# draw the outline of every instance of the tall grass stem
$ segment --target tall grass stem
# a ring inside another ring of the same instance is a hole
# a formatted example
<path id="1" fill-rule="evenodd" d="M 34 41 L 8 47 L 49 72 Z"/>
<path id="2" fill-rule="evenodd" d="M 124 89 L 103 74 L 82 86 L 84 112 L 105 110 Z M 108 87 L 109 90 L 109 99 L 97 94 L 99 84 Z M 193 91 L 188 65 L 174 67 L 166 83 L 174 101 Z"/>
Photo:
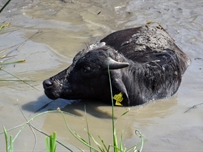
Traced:
<path id="1" fill-rule="evenodd" d="M 108 75 L 109 79 L 110 91 L 111 96 L 112 108 L 112 126 L 113 138 L 113 142 L 114 152 L 116 151 L 117 142 L 116 135 L 115 127 L 114 114 L 114 103 L 113 98 L 112 85 L 110 72 L 109 65 L 108 66 Z"/>
<path id="2" fill-rule="evenodd" d="M 12 0 L 8 0 L 4 6 L 0 9 L 0 14 L 10 2 Z"/>

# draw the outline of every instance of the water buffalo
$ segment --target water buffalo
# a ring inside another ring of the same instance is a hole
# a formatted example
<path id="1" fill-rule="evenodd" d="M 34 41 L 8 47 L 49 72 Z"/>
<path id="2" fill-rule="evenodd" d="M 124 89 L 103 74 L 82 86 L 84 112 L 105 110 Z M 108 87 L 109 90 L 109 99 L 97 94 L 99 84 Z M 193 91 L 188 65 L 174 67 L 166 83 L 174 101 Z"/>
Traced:
<path id="1" fill-rule="evenodd" d="M 140 27 L 127 29 L 115 32 L 109 35 L 98 42 L 90 45 L 78 53 L 75 56 L 71 65 L 66 69 L 52 77 L 44 81 L 43 85 L 46 95 L 51 99 L 63 98 L 68 99 L 91 99 L 104 102 L 111 104 L 112 97 L 115 105 L 126 106 L 131 106 L 138 105 L 157 99 L 169 97 L 176 93 L 180 85 L 182 77 L 190 62 L 190 60 L 185 53 L 180 50 L 176 45 L 174 41 L 164 29 L 160 26 L 153 26 L 145 25 Z M 112 95 L 111 97 L 110 81 L 112 85 Z"/>

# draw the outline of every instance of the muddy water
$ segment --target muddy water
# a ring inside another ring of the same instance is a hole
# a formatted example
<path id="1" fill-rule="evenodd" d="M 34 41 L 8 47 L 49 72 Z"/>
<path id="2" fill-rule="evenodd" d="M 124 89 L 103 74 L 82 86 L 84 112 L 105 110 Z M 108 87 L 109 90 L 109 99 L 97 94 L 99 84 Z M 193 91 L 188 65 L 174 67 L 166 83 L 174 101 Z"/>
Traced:
<path id="1" fill-rule="evenodd" d="M 203 147 L 203 104 L 203 66 L 203 4 L 202 0 L 172 0 L 167 2 L 159 0 L 150 1 L 144 0 L 139 0 L 135 1 L 131 0 L 124 1 L 118 0 L 106 1 L 108 0 L 86 0 L 82 1 L 72 0 L 65 0 L 61 1 L 51 0 L 17 0 L 11 2 L 0 16 L 0 24 L 11 22 L 10 26 L 0 31 L 0 50 L 5 50 L 5 52 L 0 54 L 8 53 L 13 58 L 8 58 L 8 61 L 13 61 L 21 59 L 26 59 L 25 63 L 14 64 L 5 66 L 2 68 L 23 80 L 33 80 L 28 82 L 31 86 L 18 81 L 0 81 L 0 125 L 4 126 L 8 129 L 18 125 L 22 124 L 26 121 L 24 116 L 28 119 L 41 112 L 59 107 L 71 114 L 65 115 L 71 128 L 85 138 L 87 137 L 85 130 L 86 126 L 85 115 L 87 118 L 91 134 L 97 138 L 98 134 L 103 138 L 106 143 L 111 143 L 111 107 L 94 102 L 80 103 L 60 99 L 53 102 L 44 95 L 41 83 L 46 78 L 55 74 L 68 66 L 76 53 L 90 43 L 100 39 L 106 35 L 116 30 L 142 25 L 149 21 L 158 22 L 165 28 L 176 41 L 177 45 L 190 56 L 192 63 L 184 75 L 182 83 L 177 94 L 171 98 L 152 102 L 144 105 L 130 108 L 130 112 L 126 116 L 119 118 L 121 114 L 126 111 L 126 108 L 118 107 L 115 108 L 115 115 L 118 119 L 116 124 L 119 137 L 123 130 L 125 146 L 130 147 L 141 140 L 134 133 L 136 129 L 140 130 L 147 140 L 144 146 L 144 151 L 202 151 Z M 80 147 L 88 151 L 88 149 L 75 140 L 67 130 L 61 115 L 57 113 L 51 113 L 40 116 L 31 123 L 41 130 L 49 134 L 56 130 L 58 135 L 58 139 L 75 151 L 80 151 L 75 147 Z M 22 132 L 14 143 L 14 147 L 16 151 L 30 151 L 34 148 L 35 151 L 45 151 L 45 143 L 43 135 L 35 131 L 36 137 L 28 126 Z M 16 80 L 14 76 L 10 75 L 4 71 L 0 71 L 0 78 L 4 80 Z M 5 151 L 4 136 L 0 134 L 0 151 Z M 8 133 L 14 136 L 19 129 L 16 129 Z M 57 150 L 66 150 L 62 147 L 58 146 Z M 6 2 L 6 0 L 0 1 L 0 6 Z M 43 109 L 40 108 L 50 102 L 52 102 Z M 84 110 L 86 106 L 86 115 Z"/>

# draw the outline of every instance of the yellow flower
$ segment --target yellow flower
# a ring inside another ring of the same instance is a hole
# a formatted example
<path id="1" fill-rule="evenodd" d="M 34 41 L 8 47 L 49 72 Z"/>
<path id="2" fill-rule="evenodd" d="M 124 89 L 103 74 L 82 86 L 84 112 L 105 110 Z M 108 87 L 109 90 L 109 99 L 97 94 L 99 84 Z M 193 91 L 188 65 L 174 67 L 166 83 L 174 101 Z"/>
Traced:
<path id="1" fill-rule="evenodd" d="M 123 101 L 123 95 L 121 91 L 119 94 L 115 94 L 113 98 L 115 101 L 116 99 L 116 101 L 115 105 L 120 106 L 124 106 L 120 103 Z"/>

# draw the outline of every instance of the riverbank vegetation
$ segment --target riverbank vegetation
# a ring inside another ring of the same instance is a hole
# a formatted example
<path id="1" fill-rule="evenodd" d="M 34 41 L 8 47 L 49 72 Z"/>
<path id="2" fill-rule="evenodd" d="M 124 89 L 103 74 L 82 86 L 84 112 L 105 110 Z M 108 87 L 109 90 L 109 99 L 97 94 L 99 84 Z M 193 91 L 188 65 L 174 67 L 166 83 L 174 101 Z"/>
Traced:
<path id="1" fill-rule="evenodd" d="M 90 152 L 138 152 L 142 152 L 145 140 L 143 136 L 140 131 L 136 130 L 135 129 L 135 134 L 139 137 L 141 141 L 137 144 L 136 144 L 132 147 L 128 148 L 124 146 L 124 142 L 121 134 L 120 138 L 117 134 L 114 120 L 115 120 L 112 116 L 112 120 L 114 128 L 112 128 L 113 136 L 112 140 L 114 144 L 106 144 L 104 140 L 99 136 L 100 141 L 96 141 L 96 140 L 91 134 L 91 128 L 88 127 L 88 123 L 86 118 L 86 132 L 88 136 L 88 139 L 83 138 L 70 127 L 69 122 L 66 118 L 65 115 L 69 113 L 62 111 L 61 111 L 59 107 L 57 110 L 47 111 L 38 114 L 26 121 L 23 125 L 17 126 L 13 128 L 8 130 L 4 127 L 3 128 L 4 131 L 0 134 L 4 134 L 5 138 L 6 150 L 6 152 L 14 152 L 14 143 L 18 136 L 22 133 L 25 128 L 29 126 L 31 128 L 41 133 L 46 136 L 44 146 L 45 144 L 46 150 L 48 152 L 57 152 L 57 144 L 59 144 L 64 147 L 67 151 L 73 152 L 75 150 L 73 150 L 61 142 L 57 140 L 57 133 L 55 132 L 54 131 L 53 135 L 49 135 L 33 126 L 31 123 L 33 121 L 37 118 L 43 115 L 45 115 L 49 113 L 60 113 L 68 130 L 72 135 L 74 137 L 89 149 Z M 17 128 L 20 128 L 16 135 L 15 136 L 9 135 L 9 131 L 10 131 Z M 85 151 L 85 150 L 81 148 L 76 146 L 80 151 Z M 126 111 L 120 116 L 122 116 L 126 115 L 128 111 Z M 92 143 L 94 143 L 95 147 Z"/>

